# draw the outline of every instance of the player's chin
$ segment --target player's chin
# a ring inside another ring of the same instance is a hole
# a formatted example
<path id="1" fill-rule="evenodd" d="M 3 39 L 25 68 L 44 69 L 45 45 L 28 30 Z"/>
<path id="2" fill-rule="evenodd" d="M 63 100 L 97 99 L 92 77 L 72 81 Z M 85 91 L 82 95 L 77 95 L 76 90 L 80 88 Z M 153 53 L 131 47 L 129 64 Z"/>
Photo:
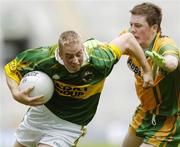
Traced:
<path id="1" fill-rule="evenodd" d="M 79 71 L 81 67 L 80 66 L 76 67 L 78 66 L 69 68 L 69 71 L 73 73 L 74 73 Z"/>

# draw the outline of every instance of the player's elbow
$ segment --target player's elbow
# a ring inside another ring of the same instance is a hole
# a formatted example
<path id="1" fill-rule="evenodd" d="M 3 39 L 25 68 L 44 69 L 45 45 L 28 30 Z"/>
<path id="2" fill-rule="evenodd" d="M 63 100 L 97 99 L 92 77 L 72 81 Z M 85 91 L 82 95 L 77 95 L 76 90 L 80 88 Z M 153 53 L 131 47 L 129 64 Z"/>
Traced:
<path id="1" fill-rule="evenodd" d="M 165 63 L 166 61 L 165 68 L 166 66 L 165 70 L 166 68 L 168 72 L 173 72 L 175 69 L 176 71 L 176 69 L 178 66 L 178 62 L 177 58 L 170 55 L 166 57 L 165 58 Z"/>
<path id="2" fill-rule="evenodd" d="M 176 62 L 171 62 L 166 64 L 166 68 L 168 71 L 169 72 L 174 72 L 172 71 L 176 70 L 177 66 L 178 68 L 178 63 Z"/>
<path id="3" fill-rule="evenodd" d="M 127 49 L 133 48 L 132 47 L 135 40 L 135 38 L 132 33 L 128 32 L 129 33 L 122 34 L 121 37 L 123 38 L 124 42 L 124 47 Z"/>

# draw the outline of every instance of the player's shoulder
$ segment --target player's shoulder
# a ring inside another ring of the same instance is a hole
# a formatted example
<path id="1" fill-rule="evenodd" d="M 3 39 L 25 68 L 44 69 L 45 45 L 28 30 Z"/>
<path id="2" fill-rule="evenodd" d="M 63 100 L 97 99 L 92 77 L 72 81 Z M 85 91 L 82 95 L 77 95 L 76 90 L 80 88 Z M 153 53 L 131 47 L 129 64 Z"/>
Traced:
<path id="1" fill-rule="evenodd" d="M 44 46 L 35 48 L 31 48 L 24 51 L 17 55 L 16 59 L 19 60 L 28 60 L 26 61 L 32 60 L 36 60 L 34 61 L 41 60 L 46 58 L 50 58 L 54 57 L 54 54 L 56 47 L 57 49 L 57 45 L 52 45 L 50 46 Z"/>
<path id="2" fill-rule="evenodd" d="M 30 52 L 37 53 L 35 52 L 40 53 L 49 53 L 53 54 L 58 47 L 58 45 L 56 44 L 52 44 L 54 45 L 45 46 L 41 46 L 36 48 L 28 49 L 27 52 Z"/>
<path id="3" fill-rule="evenodd" d="M 58 46 L 56 45 L 51 45 L 49 46 L 42 46 L 35 48 L 31 48 L 27 49 L 19 54 L 21 55 L 19 56 L 23 55 L 40 55 L 45 54 L 43 55 L 48 54 L 53 54 L 55 52 L 55 48 L 56 50 Z"/>
<path id="4" fill-rule="evenodd" d="M 171 38 L 171 37 L 163 35 L 160 35 L 160 36 L 157 41 L 158 44 L 160 44 L 158 45 L 162 47 L 163 46 L 169 45 L 177 47 L 175 46 L 177 46 L 175 41 L 173 41 L 175 40 Z"/>
<path id="5" fill-rule="evenodd" d="M 107 43 L 103 43 L 105 44 L 98 45 L 97 47 L 89 48 L 87 50 L 88 55 L 91 56 L 96 56 L 99 57 L 97 56 L 101 57 L 106 56 L 110 51 L 111 53 L 112 47 Z"/>
<path id="6" fill-rule="evenodd" d="M 159 39 L 158 37 L 156 42 L 155 40 L 155 45 L 154 49 L 161 54 L 167 54 L 165 53 L 169 54 L 173 54 L 179 56 L 179 48 L 178 48 L 176 43 L 171 37 L 167 36 L 161 36 L 163 35 L 159 36 Z"/>

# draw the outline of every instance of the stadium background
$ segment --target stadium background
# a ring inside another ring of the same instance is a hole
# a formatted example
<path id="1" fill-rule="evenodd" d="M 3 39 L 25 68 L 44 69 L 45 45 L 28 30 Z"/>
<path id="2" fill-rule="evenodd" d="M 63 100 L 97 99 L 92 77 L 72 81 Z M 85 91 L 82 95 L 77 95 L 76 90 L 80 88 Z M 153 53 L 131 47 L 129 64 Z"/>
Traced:
<path id="1" fill-rule="evenodd" d="M 135 5 L 142 2 L 142 0 L 0 0 L 0 75 L 1 79 L 0 92 L 0 146 L 5 147 L 10 147 L 14 141 L 14 137 L 13 134 L 18 124 L 21 120 L 28 107 L 18 103 L 12 98 L 6 84 L 3 70 L 3 66 L 18 53 L 24 49 L 53 44 L 57 42 L 57 39 L 60 33 L 66 30 L 74 30 L 81 34 L 84 41 L 89 38 L 93 37 L 103 41 L 109 41 L 118 35 L 119 31 L 128 26 L 130 15 L 129 10 Z M 93 120 L 89 125 L 87 136 L 81 140 L 80 147 L 104 147 L 109 146 L 114 147 L 120 144 L 127 130 L 134 109 L 139 102 L 135 94 L 133 80 L 133 75 L 126 66 L 126 57 L 122 57 L 121 61 L 116 66 L 111 74 L 106 81 L 97 112 Z M 180 0 L 147 0 L 150 2 L 154 2 L 163 8 L 163 19 L 162 26 L 163 34 L 167 34 L 175 39 L 178 45 L 180 45 Z"/>

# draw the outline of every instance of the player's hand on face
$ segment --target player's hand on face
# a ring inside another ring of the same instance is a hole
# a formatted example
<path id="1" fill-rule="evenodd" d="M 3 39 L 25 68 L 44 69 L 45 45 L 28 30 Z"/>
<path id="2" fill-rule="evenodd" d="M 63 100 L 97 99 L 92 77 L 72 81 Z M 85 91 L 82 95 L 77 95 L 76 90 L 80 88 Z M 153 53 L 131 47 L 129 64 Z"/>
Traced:
<path id="1" fill-rule="evenodd" d="M 148 88 L 153 87 L 154 84 L 153 79 L 153 75 L 152 71 L 149 71 L 143 74 L 143 88 Z"/>
<path id="2" fill-rule="evenodd" d="M 23 90 L 18 90 L 16 94 L 15 99 L 19 102 L 26 105 L 32 106 L 36 106 L 44 104 L 44 102 L 43 95 L 37 96 L 30 96 L 30 92 L 32 91 L 34 87 L 29 87 Z"/>

